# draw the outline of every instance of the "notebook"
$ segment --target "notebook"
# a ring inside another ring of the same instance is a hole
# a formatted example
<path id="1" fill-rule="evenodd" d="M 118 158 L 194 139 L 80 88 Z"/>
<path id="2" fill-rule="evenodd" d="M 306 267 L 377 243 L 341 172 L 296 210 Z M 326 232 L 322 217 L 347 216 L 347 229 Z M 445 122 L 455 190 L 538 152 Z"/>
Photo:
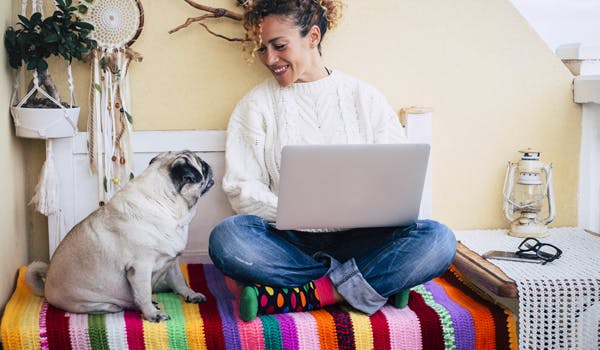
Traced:
<path id="1" fill-rule="evenodd" d="M 298 145 L 288 145 L 283 147 L 281 160 L 276 227 L 280 229 L 335 229 L 398 226 L 408 225 L 418 219 L 430 150 L 430 144 L 411 144 Z"/>

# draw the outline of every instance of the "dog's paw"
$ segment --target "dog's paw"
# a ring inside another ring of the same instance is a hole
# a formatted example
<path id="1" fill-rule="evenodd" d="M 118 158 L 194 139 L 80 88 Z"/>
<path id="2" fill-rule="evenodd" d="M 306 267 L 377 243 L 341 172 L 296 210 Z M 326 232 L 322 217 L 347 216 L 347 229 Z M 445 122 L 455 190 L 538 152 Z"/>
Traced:
<path id="1" fill-rule="evenodd" d="M 194 292 L 184 296 L 185 301 L 189 303 L 201 303 L 206 301 L 207 300 L 205 296 L 202 293 Z"/>
<path id="2" fill-rule="evenodd" d="M 160 322 L 164 320 L 166 321 L 170 320 L 170 316 L 166 313 L 165 312 L 160 310 L 155 310 L 157 311 L 148 315 L 144 314 L 143 315 L 144 319 L 145 319 L 151 322 L 156 322 L 154 323 Z"/>

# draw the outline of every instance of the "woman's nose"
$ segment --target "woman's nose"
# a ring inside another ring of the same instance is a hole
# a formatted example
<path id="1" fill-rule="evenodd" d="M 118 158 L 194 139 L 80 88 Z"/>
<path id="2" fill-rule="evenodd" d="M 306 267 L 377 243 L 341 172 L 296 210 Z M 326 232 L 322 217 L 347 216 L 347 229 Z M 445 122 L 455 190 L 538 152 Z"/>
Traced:
<path id="1" fill-rule="evenodd" d="M 278 61 L 278 57 L 277 53 L 272 50 L 267 49 L 266 53 L 265 62 L 267 65 L 271 65 L 277 62 Z"/>

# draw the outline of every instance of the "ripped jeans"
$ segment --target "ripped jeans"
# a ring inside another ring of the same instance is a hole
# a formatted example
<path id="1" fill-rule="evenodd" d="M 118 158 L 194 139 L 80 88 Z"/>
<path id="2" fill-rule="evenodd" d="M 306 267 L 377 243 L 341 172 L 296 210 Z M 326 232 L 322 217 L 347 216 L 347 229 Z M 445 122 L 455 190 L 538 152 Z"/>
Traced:
<path id="1" fill-rule="evenodd" d="M 355 229 L 338 232 L 318 233 L 276 229 L 264 219 L 253 215 L 235 215 L 220 222 L 212 231 L 209 242 L 209 253 L 212 261 L 225 275 L 244 283 L 258 283 L 281 287 L 295 287 L 327 275 L 340 295 L 353 307 L 369 315 L 373 314 L 387 302 L 388 297 L 441 275 L 451 263 L 455 255 L 456 241 L 453 232 L 443 224 L 430 220 L 420 220 L 409 226 L 397 227 Z"/>

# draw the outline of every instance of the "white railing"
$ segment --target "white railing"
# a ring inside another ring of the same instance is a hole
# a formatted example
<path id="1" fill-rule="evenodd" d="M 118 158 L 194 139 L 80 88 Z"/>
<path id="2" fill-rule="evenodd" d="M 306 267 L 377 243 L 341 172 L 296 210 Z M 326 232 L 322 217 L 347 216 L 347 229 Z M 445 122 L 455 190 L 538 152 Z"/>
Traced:
<path id="1" fill-rule="evenodd" d="M 171 131 L 137 131 L 132 134 L 134 173 L 137 174 L 144 170 L 150 159 L 160 152 L 186 149 L 196 152 L 212 166 L 216 186 L 200 201 L 197 216 L 190 222 L 188 244 L 183 254 L 187 261 L 201 261 L 208 256 L 208 237 L 213 226 L 221 220 L 233 213 L 221 187 L 221 179 L 225 169 L 224 156 L 226 133 L 222 130 L 175 130 Z M 49 252 L 51 256 L 60 242 L 72 227 L 98 207 L 98 199 L 96 175 L 90 175 L 88 166 L 87 133 L 80 132 L 71 138 L 55 139 L 52 150 L 60 183 L 58 192 L 59 211 L 48 216 L 49 234 Z M 406 128 L 409 143 L 431 143 L 432 112 L 426 111 L 409 111 L 401 118 Z M 420 214 L 420 218 L 431 218 L 432 204 L 432 170 L 429 164 L 425 183 Z"/>
<path id="2" fill-rule="evenodd" d="M 600 233 L 600 45 L 567 44 L 557 48 L 556 53 L 575 76 L 573 85 L 574 93 L 574 102 L 582 104 L 581 140 L 579 178 L 578 216 L 579 226 L 593 232 Z"/>

